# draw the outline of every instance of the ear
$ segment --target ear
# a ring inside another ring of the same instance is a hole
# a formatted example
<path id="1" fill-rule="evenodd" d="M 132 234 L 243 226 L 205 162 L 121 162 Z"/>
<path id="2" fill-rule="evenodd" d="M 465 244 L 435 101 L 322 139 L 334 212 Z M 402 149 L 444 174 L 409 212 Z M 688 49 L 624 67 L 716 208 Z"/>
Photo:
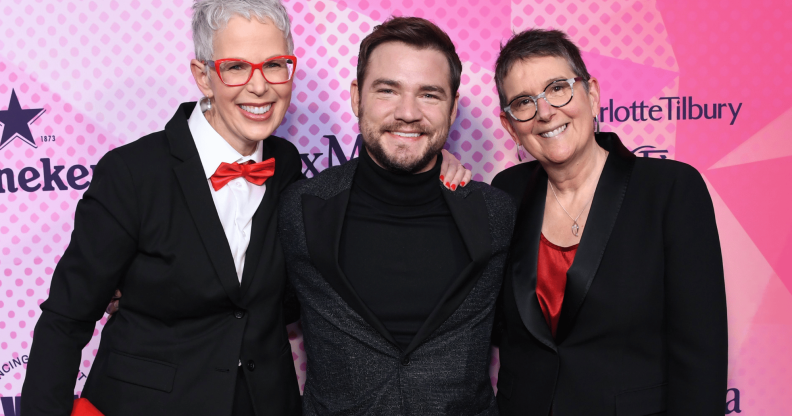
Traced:
<path id="1" fill-rule="evenodd" d="M 591 107 L 593 112 L 592 116 L 595 117 L 599 116 L 600 112 L 600 87 L 597 79 L 593 77 L 588 81 L 589 87 L 589 98 Z"/>
<path id="2" fill-rule="evenodd" d="M 505 111 L 501 111 L 500 116 L 500 120 L 503 127 L 508 132 L 515 144 L 520 145 L 519 139 L 517 137 L 513 127 L 511 118 Z"/>
<path id="3" fill-rule="evenodd" d="M 210 75 L 205 64 L 193 58 L 191 61 L 190 69 L 198 87 L 205 97 L 213 98 L 213 92 L 211 86 Z"/>
<path id="4" fill-rule="evenodd" d="M 350 94 L 351 104 L 352 110 L 356 117 L 360 117 L 359 116 L 360 94 L 358 86 L 358 82 L 355 78 L 351 83 L 350 90 Z"/>
<path id="5" fill-rule="evenodd" d="M 452 106 L 451 112 L 449 118 L 449 126 L 451 126 L 455 121 L 457 117 L 458 113 L 458 104 L 460 95 L 459 92 L 457 92 L 453 101 Z"/>

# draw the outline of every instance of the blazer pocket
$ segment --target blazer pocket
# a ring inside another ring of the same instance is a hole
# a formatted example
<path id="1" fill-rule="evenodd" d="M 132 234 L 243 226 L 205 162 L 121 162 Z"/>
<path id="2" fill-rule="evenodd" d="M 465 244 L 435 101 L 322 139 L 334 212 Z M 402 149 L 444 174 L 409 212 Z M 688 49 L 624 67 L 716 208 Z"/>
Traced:
<path id="1" fill-rule="evenodd" d="M 660 385 L 633 390 L 628 391 L 617 394 L 615 398 L 617 416 L 639 416 L 652 415 L 665 412 L 667 407 L 667 384 L 665 383 Z"/>
<path id="2" fill-rule="evenodd" d="M 109 356 L 107 366 L 107 376 L 114 379 L 125 382 L 170 393 L 172 389 L 177 367 L 172 364 L 164 362 L 113 351 Z"/>
<path id="3" fill-rule="evenodd" d="M 498 390 L 497 394 L 498 396 L 502 395 L 507 398 L 510 398 L 512 394 L 514 379 L 512 375 L 501 367 L 498 376 L 497 386 Z"/>

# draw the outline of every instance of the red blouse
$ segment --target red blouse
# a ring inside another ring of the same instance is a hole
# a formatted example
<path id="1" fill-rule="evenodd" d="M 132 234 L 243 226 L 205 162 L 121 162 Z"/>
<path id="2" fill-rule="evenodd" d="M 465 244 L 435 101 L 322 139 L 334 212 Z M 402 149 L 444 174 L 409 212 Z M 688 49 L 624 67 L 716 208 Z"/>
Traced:
<path id="1" fill-rule="evenodd" d="M 553 337 L 555 337 L 561 311 L 567 278 L 566 274 L 573 262 L 577 250 L 578 244 L 568 247 L 561 247 L 552 243 L 541 233 L 539 249 L 536 292 L 538 300 L 546 320 L 551 329 Z"/>

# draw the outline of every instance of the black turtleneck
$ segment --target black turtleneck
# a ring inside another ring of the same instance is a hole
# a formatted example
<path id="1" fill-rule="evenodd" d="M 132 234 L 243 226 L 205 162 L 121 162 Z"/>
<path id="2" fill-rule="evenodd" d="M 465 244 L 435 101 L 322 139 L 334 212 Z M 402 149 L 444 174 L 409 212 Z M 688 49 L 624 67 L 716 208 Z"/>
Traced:
<path id="1" fill-rule="evenodd" d="M 431 170 L 418 174 L 400 174 L 383 169 L 372 160 L 365 150 L 361 147 L 360 160 L 354 178 L 340 242 L 339 262 L 341 268 L 359 296 L 392 335 L 401 348 L 405 349 L 433 310 L 449 285 L 471 261 L 461 236 L 443 196 L 439 179 L 441 155 Z"/>

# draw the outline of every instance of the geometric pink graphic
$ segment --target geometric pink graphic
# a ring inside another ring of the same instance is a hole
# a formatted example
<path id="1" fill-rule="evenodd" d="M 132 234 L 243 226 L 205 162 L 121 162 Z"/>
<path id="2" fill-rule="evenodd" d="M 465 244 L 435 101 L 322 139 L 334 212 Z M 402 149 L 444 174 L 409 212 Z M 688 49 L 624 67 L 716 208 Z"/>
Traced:
<path id="1" fill-rule="evenodd" d="M 753 241 L 787 287 L 792 293 L 792 260 L 790 256 L 792 248 L 792 221 L 787 221 L 792 205 L 792 195 L 789 191 L 789 180 L 792 176 L 792 156 L 784 157 L 708 170 L 705 174 L 738 220 L 751 237 Z"/>
<path id="2" fill-rule="evenodd" d="M 728 388 L 739 388 L 742 395 L 742 414 L 753 415 L 788 415 L 792 409 L 792 395 L 788 395 L 792 380 L 792 357 L 789 353 L 789 347 L 792 343 L 792 326 L 789 321 L 792 314 L 792 296 L 779 279 L 771 279 L 766 287 L 757 312 L 743 343 L 737 354 L 738 358 L 733 364 L 728 383 Z"/>
<path id="3" fill-rule="evenodd" d="M 709 168 L 713 169 L 789 156 L 792 156 L 792 140 L 790 140 L 789 132 L 792 131 L 792 108 L 789 108 L 780 116 L 764 127 L 716 163 Z"/>
<path id="4" fill-rule="evenodd" d="M 792 229 L 784 219 L 792 209 L 792 199 L 789 195 L 790 158 L 771 158 L 773 151 L 766 146 L 754 155 L 740 154 L 748 164 L 735 165 L 731 163 L 714 165 L 787 111 L 792 94 L 792 85 L 785 79 L 788 75 L 790 44 L 784 40 L 790 35 L 786 16 L 792 13 L 792 5 L 787 2 L 729 2 L 716 9 L 691 7 L 688 1 L 664 1 L 658 3 L 670 32 L 680 63 L 680 89 L 702 102 L 727 102 L 742 103 L 742 109 L 734 125 L 696 121 L 683 121 L 678 124 L 678 133 L 687 139 L 677 147 L 678 156 L 701 170 L 711 168 L 707 176 L 788 288 L 792 292 Z M 743 65 L 746 57 L 761 57 L 762 65 Z M 733 24 L 724 24 L 718 16 L 734 16 Z M 775 151 L 776 156 L 789 154 L 784 145 Z"/>
<path id="5" fill-rule="evenodd" d="M 708 187 L 712 196 L 722 246 L 726 281 L 726 290 L 729 318 L 729 388 L 738 388 L 748 400 L 742 409 L 750 409 L 752 414 L 785 414 L 783 409 L 792 409 L 790 398 L 784 394 L 768 394 L 768 390 L 776 388 L 761 381 L 767 377 L 772 377 L 779 385 L 788 386 L 792 372 L 792 361 L 786 359 L 788 345 L 792 338 L 792 327 L 789 323 L 789 317 L 792 312 L 792 296 L 785 288 L 775 272 L 726 205 L 714 187 L 708 183 Z M 764 394 L 769 400 L 759 399 Z"/>
<path id="6" fill-rule="evenodd" d="M 349 87 L 356 74 L 359 41 L 390 15 L 415 15 L 432 20 L 452 37 L 463 62 L 458 116 L 445 146 L 473 171 L 475 179 L 488 182 L 500 171 L 517 163 L 516 147 L 501 125 L 493 69 L 500 47 L 514 32 L 536 27 L 563 29 L 581 49 L 590 73 L 600 81 L 602 106 L 628 107 L 634 102 L 663 107 L 662 120 L 611 120 L 606 110 L 601 129 L 618 133 L 627 147 L 642 157 L 664 157 L 690 163 L 704 175 L 713 198 L 724 257 L 730 333 L 729 386 L 740 390 L 742 415 L 792 415 L 792 357 L 787 350 L 792 343 L 792 202 L 789 190 L 792 173 L 792 108 L 791 2 L 759 2 L 667 0 L 283 0 L 291 18 L 298 65 L 291 104 L 276 134 L 291 141 L 320 170 L 338 162 L 329 158 L 329 146 L 337 142 L 344 157 L 349 157 L 360 129 L 349 105 Z M 8 109 L 13 90 L 22 109 L 44 109 L 29 126 L 36 148 L 15 136 L 0 151 L 0 279 L 0 396 L 20 394 L 26 368 L 21 363 L 29 352 L 32 332 L 50 284 L 51 275 L 71 236 L 74 209 L 93 166 L 108 150 L 163 128 L 181 102 L 201 98 L 188 69 L 194 55 L 190 27 L 192 0 L 75 1 L 40 0 L 34 3 L 14 0 L 0 6 L 0 111 Z M 667 105 L 677 103 L 661 97 L 691 97 L 695 105 L 721 105 L 722 118 L 704 119 L 668 119 Z M 53 169 L 62 165 L 65 188 L 29 191 L 20 188 L 18 173 Z M 299 323 L 288 327 L 299 382 L 302 386 L 307 363 Z M 75 390 L 79 392 L 90 370 L 105 319 L 101 320 L 83 354 Z M 65 172 L 78 165 L 89 171 L 74 187 L 66 181 Z M 500 363 L 495 349 L 490 368 L 495 384 Z M 11 193 L 9 174 L 18 190 Z"/>
<path id="7" fill-rule="evenodd" d="M 708 168 L 786 111 L 792 98 L 792 84 L 785 79 L 789 76 L 789 55 L 792 49 L 787 39 L 790 33 L 787 16 L 792 12 L 792 2 L 747 2 L 735 1 L 713 2 L 692 2 L 685 0 L 663 0 L 656 4 L 661 12 L 680 65 L 680 92 L 693 97 L 697 103 L 743 103 L 738 117 L 734 125 L 708 120 L 689 120 L 678 123 L 678 135 L 685 134 L 686 140 L 678 146 L 679 157 L 701 170 Z M 752 59 L 759 59 L 762 64 L 745 64 Z"/>
<path id="8" fill-rule="evenodd" d="M 511 35 L 510 20 L 511 9 L 509 1 L 452 0 L 404 1 L 378 0 L 365 1 L 355 2 L 337 1 L 339 9 L 343 9 L 345 5 L 361 14 L 365 14 L 373 20 L 381 22 L 389 16 L 415 16 L 430 19 L 448 34 L 454 42 L 461 60 L 476 64 L 490 71 L 494 70 L 494 66 L 501 41 Z"/>
<path id="9" fill-rule="evenodd" d="M 772 280 L 778 281 L 778 276 L 743 227 L 738 221 L 712 184 L 707 181 L 708 188 L 713 202 L 722 250 L 726 283 L 726 292 L 729 317 L 729 326 L 730 363 L 736 362 L 738 354 L 747 335 L 752 327 L 755 317 L 765 295 L 766 289 Z"/>
<path id="10" fill-rule="evenodd" d="M 600 101 L 602 107 L 609 107 L 611 98 L 613 102 L 613 107 L 603 111 L 602 122 L 616 126 L 620 125 L 626 117 L 628 121 L 633 117 L 631 108 L 629 116 L 624 110 L 618 111 L 618 107 L 630 107 L 634 101 L 639 105 L 644 101 L 647 108 L 651 105 L 659 105 L 663 110 L 663 120 L 666 120 L 668 100 L 661 100 L 657 104 L 651 99 L 662 96 L 662 91 L 680 75 L 676 72 L 601 55 L 589 52 L 583 52 L 583 57 L 589 73 L 599 81 L 601 90 Z M 648 108 L 643 111 L 643 117 L 647 122 L 649 118 Z M 642 111 L 637 109 L 635 117 L 640 119 Z M 655 118 L 659 118 L 658 113 L 654 113 Z"/>

